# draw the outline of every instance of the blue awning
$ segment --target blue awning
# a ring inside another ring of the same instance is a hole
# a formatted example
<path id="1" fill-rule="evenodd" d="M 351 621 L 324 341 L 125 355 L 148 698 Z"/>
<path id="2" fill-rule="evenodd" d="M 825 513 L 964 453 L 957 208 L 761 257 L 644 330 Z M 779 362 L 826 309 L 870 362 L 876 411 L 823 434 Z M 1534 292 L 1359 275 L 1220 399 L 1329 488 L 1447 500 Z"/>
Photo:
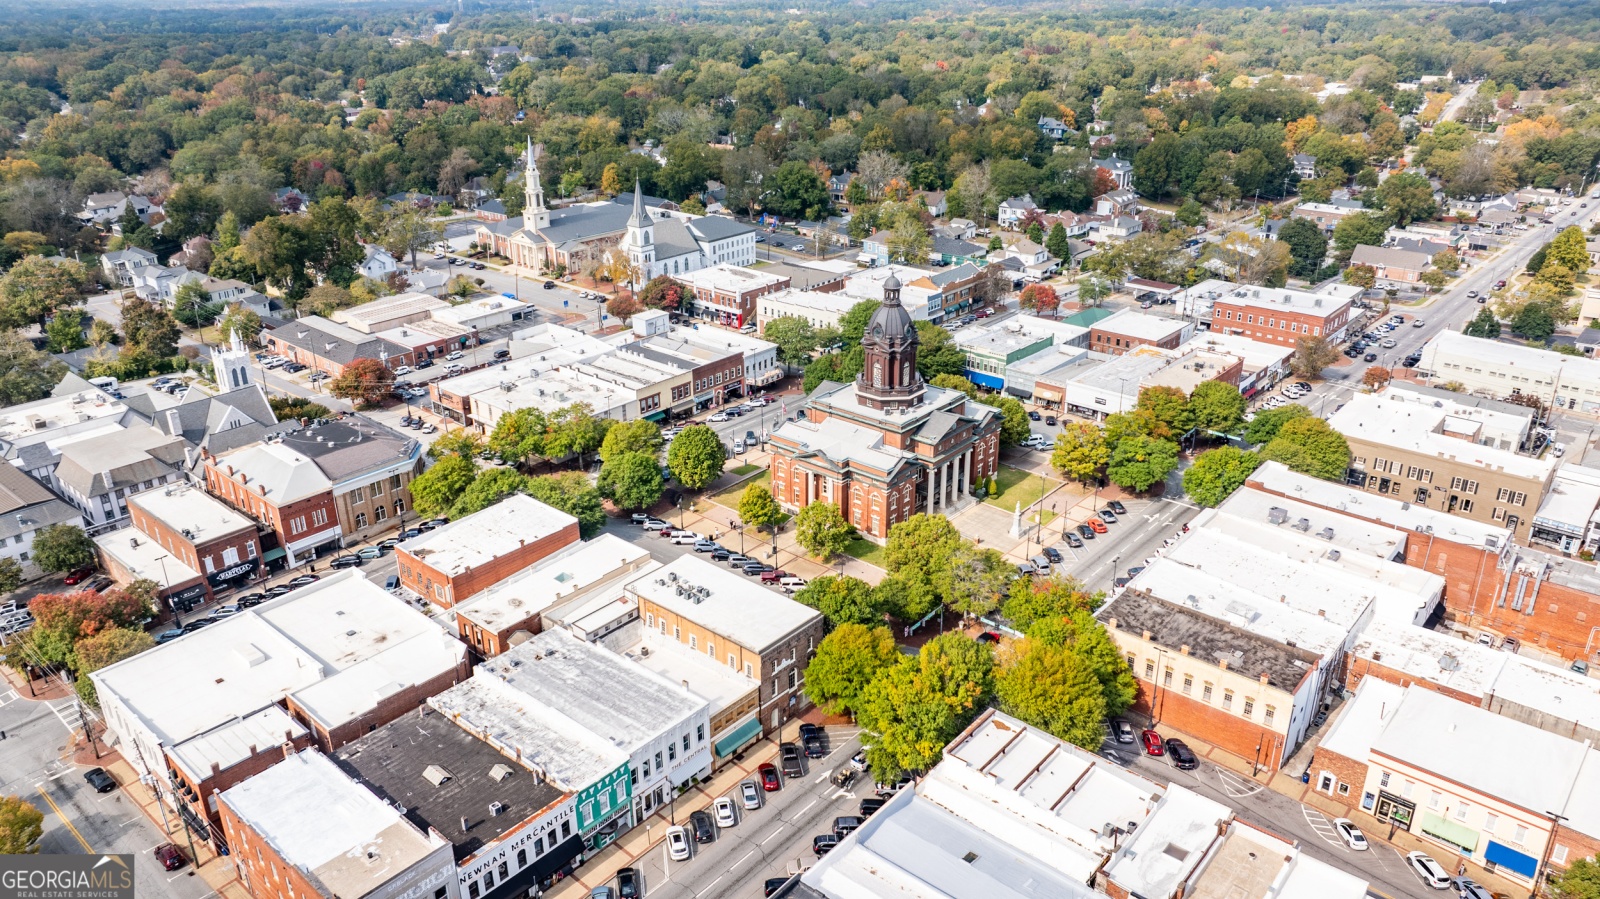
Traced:
<path id="1" fill-rule="evenodd" d="M 976 385 L 994 390 L 1001 390 L 1004 386 L 1003 378 L 990 374 L 966 369 L 966 377 Z"/>
<path id="2" fill-rule="evenodd" d="M 1515 872 L 1526 878 L 1532 878 L 1538 867 L 1538 859 L 1491 840 L 1486 845 L 1484 856 L 1486 861 Z"/>

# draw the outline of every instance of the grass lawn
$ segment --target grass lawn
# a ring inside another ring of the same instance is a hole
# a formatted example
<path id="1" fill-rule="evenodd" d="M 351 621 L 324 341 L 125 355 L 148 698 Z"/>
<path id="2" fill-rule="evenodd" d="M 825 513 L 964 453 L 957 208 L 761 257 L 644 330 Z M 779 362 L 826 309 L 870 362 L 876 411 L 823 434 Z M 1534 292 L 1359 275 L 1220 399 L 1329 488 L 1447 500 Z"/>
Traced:
<path id="1" fill-rule="evenodd" d="M 743 464 L 730 471 L 734 476 L 744 476 L 761 470 L 761 466 L 753 464 Z"/>
<path id="2" fill-rule="evenodd" d="M 1020 501 L 1023 508 L 1039 501 L 1042 496 L 1060 484 L 1058 480 L 1045 478 L 1013 467 L 1001 465 L 996 476 L 999 488 L 999 495 L 986 497 L 983 502 L 1004 509 L 1013 510 Z"/>
<path id="3" fill-rule="evenodd" d="M 737 510 L 741 498 L 746 488 L 751 485 L 757 484 L 770 489 L 770 472 L 765 472 L 759 476 L 742 482 L 708 497 L 712 501 L 732 509 Z M 734 474 L 744 474 L 742 470 L 734 470 Z M 742 466 L 742 468 L 751 468 L 754 466 Z"/>
<path id="4" fill-rule="evenodd" d="M 1052 510 L 1046 509 L 1030 516 L 1030 520 L 1041 525 L 1048 525 L 1058 514 Z"/>
<path id="5" fill-rule="evenodd" d="M 845 554 L 872 565 L 882 568 L 886 567 L 884 556 L 884 547 L 867 539 L 858 537 L 850 542 L 845 549 Z"/>

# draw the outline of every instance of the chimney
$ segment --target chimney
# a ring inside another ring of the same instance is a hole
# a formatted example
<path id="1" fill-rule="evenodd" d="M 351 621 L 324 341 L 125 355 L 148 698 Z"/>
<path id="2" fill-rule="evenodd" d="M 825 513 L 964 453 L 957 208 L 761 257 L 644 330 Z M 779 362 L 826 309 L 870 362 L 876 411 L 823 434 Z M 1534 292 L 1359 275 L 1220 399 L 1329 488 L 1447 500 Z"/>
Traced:
<path id="1" fill-rule="evenodd" d="M 1142 632 L 1142 639 L 1146 641 L 1150 641 L 1152 634 L 1150 630 L 1144 629 Z"/>
<path id="2" fill-rule="evenodd" d="M 1226 671 L 1229 667 L 1229 660 L 1225 658 L 1218 659 L 1218 667 L 1222 670 Z"/>
<path id="3" fill-rule="evenodd" d="M 1115 631 L 1117 628 L 1117 619 L 1114 617 L 1108 619 L 1107 624 L 1108 630 Z"/>
<path id="4" fill-rule="evenodd" d="M 1259 676 L 1259 682 L 1264 686 L 1268 685 L 1270 681 L 1270 677 L 1268 673 L 1262 672 Z"/>
<path id="5" fill-rule="evenodd" d="M 1189 645 L 1185 644 L 1180 646 L 1180 654 L 1184 656 L 1189 656 L 1191 650 Z"/>

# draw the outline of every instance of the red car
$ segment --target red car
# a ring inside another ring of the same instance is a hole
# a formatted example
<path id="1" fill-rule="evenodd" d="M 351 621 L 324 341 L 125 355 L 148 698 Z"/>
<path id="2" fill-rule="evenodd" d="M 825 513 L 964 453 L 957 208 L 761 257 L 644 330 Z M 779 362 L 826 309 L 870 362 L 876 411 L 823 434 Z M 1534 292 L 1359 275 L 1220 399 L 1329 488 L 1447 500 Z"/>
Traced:
<path id="1" fill-rule="evenodd" d="M 155 857 L 165 870 L 170 871 L 178 870 L 186 864 L 187 860 L 181 850 L 174 844 L 168 843 L 157 847 L 154 851 Z"/>
<path id="2" fill-rule="evenodd" d="M 769 763 L 764 763 L 759 766 L 758 770 L 763 790 L 767 792 L 777 791 L 782 787 L 776 767 Z"/>
<path id="3" fill-rule="evenodd" d="M 1164 755 L 1163 740 L 1157 732 L 1151 729 L 1147 729 L 1141 732 L 1141 741 L 1147 755 L 1152 756 L 1160 756 Z"/>
<path id="4" fill-rule="evenodd" d="M 68 574 L 64 582 L 67 585 L 75 585 L 83 581 L 92 575 L 96 569 L 92 566 L 85 566 Z"/>

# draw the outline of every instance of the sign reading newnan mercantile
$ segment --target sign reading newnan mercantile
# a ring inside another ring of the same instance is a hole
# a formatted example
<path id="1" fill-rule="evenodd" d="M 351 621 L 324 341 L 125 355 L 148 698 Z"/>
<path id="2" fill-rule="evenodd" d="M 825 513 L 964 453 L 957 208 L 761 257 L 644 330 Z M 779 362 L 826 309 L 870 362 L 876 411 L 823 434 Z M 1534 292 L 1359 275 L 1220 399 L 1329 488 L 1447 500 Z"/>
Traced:
<path id="1" fill-rule="evenodd" d="M 129 854 L 114 855 L 0 855 L 0 894 L 10 899 L 134 899 L 133 855 Z"/>

